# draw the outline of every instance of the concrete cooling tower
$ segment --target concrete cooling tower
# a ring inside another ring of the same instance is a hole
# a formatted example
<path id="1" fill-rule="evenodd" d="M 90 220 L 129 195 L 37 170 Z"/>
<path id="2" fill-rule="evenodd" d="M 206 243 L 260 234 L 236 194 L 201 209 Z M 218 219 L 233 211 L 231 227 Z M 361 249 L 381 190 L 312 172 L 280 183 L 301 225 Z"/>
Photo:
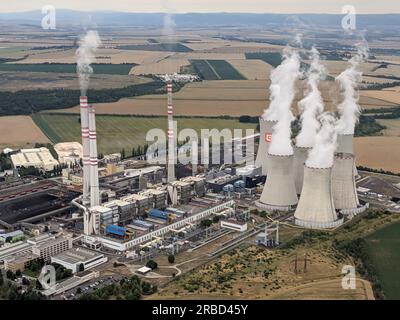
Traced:
<path id="1" fill-rule="evenodd" d="M 346 153 L 354 155 L 354 148 L 353 141 L 354 135 L 352 134 L 339 134 L 337 138 L 337 147 L 336 152 L 339 153 Z M 354 169 L 354 174 L 356 177 L 358 173 L 355 162 L 354 160 L 354 166 L 353 171 Z"/>
<path id="2" fill-rule="evenodd" d="M 312 168 L 304 165 L 304 179 L 301 196 L 294 215 L 296 224 L 303 227 L 313 229 L 324 229 L 337 227 L 343 223 L 343 219 L 338 219 L 335 209 L 332 193 L 331 180 L 331 176 L 332 168 Z"/>
<path id="3" fill-rule="evenodd" d="M 341 210 L 346 214 L 355 214 L 364 210 L 360 208 L 359 198 L 358 198 L 354 176 L 353 172 L 355 159 L 353 154 L 348 153 L 336 153 L 334 163 L 332 171 L 332 182 L 333 198 L 336 209 Z"/>
<path id="4" fill-rule="evenodd" d="M 282 211 L 289 211 L 298 201 L 294 182 L 293 167 L 293 155 L 274 155 L 268 154 L 268 166 L 267 179 L 263 191 L 259 200 L 255 203 L 259 208 L 268 211 L 273 211 L 277 210 Z"/>
<path id="5" fill-rule="evenodd" d="M 269 145 L 272 139 L 272 130 L 273 126 L 278 122 L 276 121 L 272 121 L 266 120 L 262 117 L 259 118 L 260 130 L 260 136 L 259 145 L 255 162 L 256 167 L 257 166 L 261 166 L 262 168 L 262 174 L 265 175 L 267 174 L 268 160 L 267 153 L 268 155 Z"/>
<path id="6" fill-rule="evenodd" d="M 297 195 L 301 194 L 302 186 L 303 186 L 304 166 L 308 156 L 308 152 L 313 148 L 302 147 L 296 146 L 294 148 L 294 161 L 293 159 L 294 167 L 294 175 L 296 191 Z"/>

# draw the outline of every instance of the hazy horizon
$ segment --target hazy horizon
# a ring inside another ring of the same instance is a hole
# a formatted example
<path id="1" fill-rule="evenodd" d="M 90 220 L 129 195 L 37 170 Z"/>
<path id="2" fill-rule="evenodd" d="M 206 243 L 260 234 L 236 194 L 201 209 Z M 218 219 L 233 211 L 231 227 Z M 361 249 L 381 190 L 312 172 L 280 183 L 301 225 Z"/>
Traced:
<path id="1" fill-rule="evenodd" d="M 150 0 L 140 1 L 134 0 L 130 1 L 116 0 L 112 2 L 103 0 L 87 0 L 83 2 L 82 0 L 20 0 L 2 4 L 0 8 L 0 13 L 8 13 L 25 12 L 39 10 L 46 5 L 52 5 L 61 10 L 63 9 L 81 11 L 107 11 L 141 13 L 161 13 L 165 12 L 178 13 L 250 13 L 303 14 L 307 13 L 316 14 L 341 14 L 342 7 L 346 5 L 351 5 L 355 7 L 357 13 L 362 14 L 387 14 L 400 13 L 400 1 L 386 0 L 382 0 L 378 2 L 371 2 L 363 0 L 327 0 L 315 3 L 308 0 L 282 0 L 278 1 L 272 0 L 205 0 L 201 1 L 195 0 Z"/>

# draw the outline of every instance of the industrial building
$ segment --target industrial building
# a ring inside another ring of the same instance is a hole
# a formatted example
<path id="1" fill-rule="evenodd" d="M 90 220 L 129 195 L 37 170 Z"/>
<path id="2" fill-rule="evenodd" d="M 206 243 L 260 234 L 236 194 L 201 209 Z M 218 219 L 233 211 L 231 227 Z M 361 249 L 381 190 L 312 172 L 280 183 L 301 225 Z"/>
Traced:
<path id="1" fill-rule="evenodd" d="M 42 147 L 43 148 L 25 149 L 21 149 L 20 152 L 11 155 L 11 160 L 14 168 L 19 169 L 22 167 L 28 168 L 29 167 L 33 167 L 45 171 L 49 171 L 53 170 L 55 166 L 59 165 L 59 163 L 50 153 L 49 149 Z"/>
<path id="2" fill-rule="evenodd" d="M 32 253 L 37 256 L 46 261 L 50 261 L 52 256 L 56 255 L 64 251 L 68 250 L 72 248 L 72 239 L 70 238 L 59 237 L 52 240 L 48 241 L 35 245 L 32 249 Z"/>
<path id="3" fill-rule="evenodd" d="M 268 169 L 268 159 L 267 155 L 269 150 L 269 145 L 272 140 L 272 130 L 275 125 L 277 121 L 266 120 L 262 117 L 259 118 L 260 130 L 260 134 L 259 145 L 255 162 L 255 165 L 262 168 L 262 174 L 266 176 Z"/>
<path id="4" fill-rule="evenodd" d="M 61 265 L 68 269 L 72 270 L 73 273 L 81 272 L 95 267 L 107 262 L 108 258 L 103 254 L 98 252 L 85 249 L 81 248 L 74 248 L 51 257 L 51 263 L 56 263 Z"/>
<path id="5" fill-rule="evenodd" d="M 62 164 L 70 164 L 68 165 L 79 163 L 80 161 L 83 157 L 83 149 L 82 145 L 78 142 L 63 142 L 54 145 L 54 149 L 56 152 L 58 156 L 58 161 Z"/>

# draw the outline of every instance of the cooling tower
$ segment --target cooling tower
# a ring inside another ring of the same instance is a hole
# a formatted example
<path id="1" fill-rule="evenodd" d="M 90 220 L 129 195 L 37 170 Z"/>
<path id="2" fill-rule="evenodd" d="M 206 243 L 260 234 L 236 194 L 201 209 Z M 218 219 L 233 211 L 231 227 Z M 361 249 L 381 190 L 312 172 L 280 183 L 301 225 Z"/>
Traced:
<path id="1" fill-rule="evenodd" d="M 302 188 L 302 192 L 294 215 L 296 224 L 311 229 L 324 229 L 337 227 L 343 223 L 343 219 L 338 220 L 332 195 L 331 178 L 332 168 L 313 168 L 304 166 L 304 180 Z"/>
<path id="2" fill-rule="evenodd" d="M 256 203 L 257 206 L 262 209 L 268 211 L 280 210 L 281 211 L 289 211 L 291 207 L 297 204 L 298 200 L 294 183 L 293 166 L 293 155 L 274 155 L 268 154 L 268 169 L 266 182 L 260 198 Z"/>
<path id="3" fill-rule="evenodd" d="M 173 115 L 172 92 L 172 82 L 169 82 L 167 85 L 168 107 L 167 105 L 168 123 L 168 130 L 167 134 L 168 138 L 168 153 L 167 178 L 167 182 L 171 182 L 176 180 L 175 173 L 175 155 L 174 134 Z"/>
<path id="4" fill-rule="evenodd" d="M 357 194 L 355 181 L 353 172 L 355 159 L 353 154 L 347 153 L 336 153 L 335 156 L 334 163 L 332 171 L 332 183 L 333 197 L 335 208 L 340 210 L 345 209 L 347 211 L 352 209 L 356 210 L 359 205 L 358 195 Z"/>
<path id="5" fill-rule="evenodd" d="M 354 135 L 352 134 L 339 134 L 337 138 L 337 147 L 336 152 L 339 153 L 346 153 L 355 155 L 354 154 L 354 150 L 353 141 Z M 355 162 L 354 160 L 354 175 L 357 176 L 358 174 Z"/>
<path id="6" fill-rule="evenodd" d="M 90 152 L 90 206 L 93 207 L 98 206 L 100 203 L 99 184 L 98 169 L 97 138 L 96 134 L 95 113 L 95 108 L 92 104 L 89 108 L 89 130 Z"/>
<path id="7" fill-rule="evenodd" d="M 296 146 L 294 148 L 294 161 L 293 159 L 294 167 L 294 175 L 296 191 L 297 195 L 301 194 L 303 183 L 304 169 L 304 165 L 308 156 L 308 152 L 313 148 L 302 147 Z"/>
<path id="8" fill-rule="evenodd" d="M 88 104 L 88 100 L 86 96 L 80 96 L 80 109 L 81 125 L 81 129 L 83 152 L 83 156 L 82 160 L 83 164 L 83 196 L 82 200 L 84 205 L 88 205 L 90 200 L 89 201 L 90 179 L 90 157 L 89 134 L 89 123 Z"/>
<path id="9" fill-rule="evenodd" d="M 259 145 L 255 162 L 255 166 L 262 166 L 262 174 L 265 175 L 267 174 L 268 163 L 268 159 L 267 155 L 268 153 L 269 145 L 272 139 L 272 130 L 273 126 L 278 122 L 276 121 L 272 121 L 266 120 L 262 117 L 259 118 L 260 130 L 260 134 Z"/>

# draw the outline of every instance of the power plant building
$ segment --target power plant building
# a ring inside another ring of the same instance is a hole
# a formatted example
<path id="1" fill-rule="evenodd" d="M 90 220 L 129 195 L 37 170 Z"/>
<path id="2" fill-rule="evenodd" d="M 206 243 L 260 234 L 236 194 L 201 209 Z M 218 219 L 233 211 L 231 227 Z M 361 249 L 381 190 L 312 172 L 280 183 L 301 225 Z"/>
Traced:
<path id="1" fill-rule="evenodd" d="M 270 142 L 272 141 L 272 130 L 277 121 L 272 121 L 266 120 L 262 117 L 259 118 L 260 130 L 260 134 L 259 145 L 255 162 L 256 166 L 262 167 L 262 174 L 265 175 L 267 174 L 268 162 L 268 157 L 267 157 L 269 149 Z"/>
<path id="2" fill-rule="evenodd" d="M 23 168 L 33 167 L 40 170 L 49 171 L 53 170 L 59 163 L 50 153 L 49 149 L 42 147 L 43 148 L 25 149 L 21 149 L 19 153 L 12 154 L 10 158 L 14 168 L 17 169 Z"/>
<path id="3" fill-rule="evenodd" d="M 304 170 L 304 166 L 308 156 L 308 152 L 312 149 L 311 148 L 295 146 L 294 149 L 294 173 L 296 192 L 299 196 L 301 194 L 302 186 L 303 186 Z"/>

